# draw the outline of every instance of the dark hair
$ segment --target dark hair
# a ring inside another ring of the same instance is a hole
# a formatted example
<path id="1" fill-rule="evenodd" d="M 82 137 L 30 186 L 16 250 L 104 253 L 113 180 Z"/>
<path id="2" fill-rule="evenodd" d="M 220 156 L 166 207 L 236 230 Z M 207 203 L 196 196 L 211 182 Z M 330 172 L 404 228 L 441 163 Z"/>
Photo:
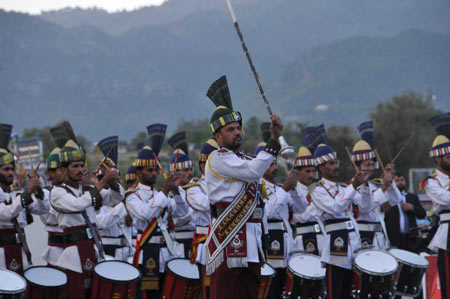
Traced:
<path id="1" fill-rule="evenodd" d="M 406 177 L 403 173 L 399 172 L 397 172 L 396 171 L 395 176 L 399 177 L 403 177 L 406 178 Z"/>

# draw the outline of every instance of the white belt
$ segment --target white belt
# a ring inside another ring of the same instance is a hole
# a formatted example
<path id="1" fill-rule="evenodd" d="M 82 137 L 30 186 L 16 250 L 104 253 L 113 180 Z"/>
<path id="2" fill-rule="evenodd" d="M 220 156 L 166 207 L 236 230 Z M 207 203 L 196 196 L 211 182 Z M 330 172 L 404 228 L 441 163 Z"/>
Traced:
<path id="1" fill-rule="evenodd" d="M 268 230 L 286 230 L 285 226 L 283 222 L 269 222 L 268 225 Z"/>
<path id="2" fill-rule="evenodd" d="M 440 221 L 450 221 L 450 213 L 444 213 L 439 215 L 440 219 Z"/>
<path id="3" fill-rule="evenodd" d="M 123 247 L 127 246 L 126 240 L 124 238 L 120 237 L 102 237 L 101 240 L 102 244 L 104 245 L 108 245 L 121 246 Z"/>
<path id="4" fill-rule="evenodd" d="M 350 230 L 354 229 L 354 227 L 352 221 L 348 220 L 349 221 L 345 221 L 331 224 L 325 225 L 325 229 L 327 233 L 340 230 Z"/>
<path id="5" fill-rule="evenodd" d="M 299 236 L 300 235 L 308 233 L 320 233 L 320 228 L 319 224 L 314 224 L 316 225 L 312 225 L 301 227 L 296 227 L 296 232 Z"/>
<path id="6" fill-rule="evenodd" d="M 159 235 L 151 237 L 148 243 L 153 244 L 163 244 L 163 237 Z M 135 238 L 134 237 L 132 242 L 135 247 L 137 242 Z M 137 241 L 138 239 L 139 241 L 142 235 L 140 234 L 137 235 Z"/>
<path id="7" fill-rule="evenodd" d="M 198 226 L 196 228 L 196 234 L 208 234 L 209 228 L 210 227 L 206 227 Z"/>
<path id="8" fill-rule="evenodd" d="M 358 223 L 358 227 L 360 231 L 381 232 L 382 232 L 382 228 L 380 223 Z"/>
<path id="9" fill-rule="evenodd" d="M 175 239 L 192 239 L 194 234 L 194 231 L 185 231 L 181 232 L 175 232 Z"/>

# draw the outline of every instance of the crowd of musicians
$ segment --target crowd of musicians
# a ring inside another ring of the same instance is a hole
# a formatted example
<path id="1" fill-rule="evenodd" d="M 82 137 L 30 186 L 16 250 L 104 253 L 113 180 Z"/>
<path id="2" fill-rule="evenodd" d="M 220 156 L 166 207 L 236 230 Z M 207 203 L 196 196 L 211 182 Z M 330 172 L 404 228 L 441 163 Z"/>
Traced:
<path id="1" fill-rule="evenodd" d="M 367 248 L 385 251 L 393 247 L 415 252 L 417 248 L 410 242 L 416 233 L 416 218 L 425 218 L 425 213 L 416 196 L 405 192 L 405 176 L 395 173 L 394 162 L 383 165 L 373 148 L 373 124 L 370 120 L 359 125 L 360 141 L 347 146 L 356 173 L 346 184 L 338 182 L 339 164 L 336 153 L 328 144 L 323 125 L 305 128 L 305 137 L 285 181 L 280 185 L 275 183 L 278 169 L 277 157 L 281 149 L 279 138 L 284 124 L 277 115 L 271 114 L 271 122 L 261 125 L 263 141 L 252 155 L 239 152 L 243 138 L 241 114 L 233 109 L 226 78 L 222 76 L 210 86 L 207 95 L 216 106 L 210 120 L 212 138 L 206 141 L 200 150 L 198 166 L 202 174 L 200 178 L 193 178 L 193 164 L 189 154 L 185 132 L 177 132 L 167 141 L 174 150 L 170 162 L 170 173 L 165 174 L 158 157 L 164 138 L 166 125 L 155 124 L 148 127 L 150 145 L 142 148 L 122 181 L 117 169 L 117 137 L 107 138 L 97 144 L 105 156 L 98 159 L 98 167 L 93 176 L 85 168 L 85 152 L 78 143 L 70 124 L 63 122 L 50 129 L 58 147 L 51 151 L 46 164 L 50 184 L 45 186 L 37 173 L 31 172 L 21 176 L 15 176 L 15 156 L 8 149 L 10 126 L 3 123 L 0 132 L 0 267 L 22 275 L 32 264 L 23 229 L 30 221 L 30 213 L 40 216 L 48 233 L 48 247 L 42 255 L 48 266 L 62 270 L 67 274 L 68 298 L 90 298 L 94 266 L 103 260 L 113 259 L 133 264 L 141 273 L 137 294 L 137 298 L 160 298 L 169 264 L 174 258 L 180 258 L 197 267 L 201 283 L 201 291 L 193 292 L 202 298 L 258 298 L 263 291 L 266 298 L 281 298 L 286 292 L 287 269 L 291 255 L 301 252 L 319 257 L 325 273 L 325 295 L 329 298 L 349 298 L 355 285 L 353 267 L 356 254 Z M 436 164 L 436 172 L 421 184 L 433 202 L 433 212 L 441 217 L 439 227 L 429 247 L 438 254 L 438 266 L 442 298 L 450 298 L 449 262 L 450 238 L 448 226 L 450 219 L 450 113 L 435 116 L 430 121 L 438 133 L 428 154 Z M 261 290 L 261 267 L 265 263 L 274 268 L 269 290 Z M 376 167 L 382 167 L 383 177 L 376 179 L 372 177 Z M 154 188 L 158 176 L 164 176 L 161 190 Z M 189 297 L 187 293 L 170 296 Z"/>

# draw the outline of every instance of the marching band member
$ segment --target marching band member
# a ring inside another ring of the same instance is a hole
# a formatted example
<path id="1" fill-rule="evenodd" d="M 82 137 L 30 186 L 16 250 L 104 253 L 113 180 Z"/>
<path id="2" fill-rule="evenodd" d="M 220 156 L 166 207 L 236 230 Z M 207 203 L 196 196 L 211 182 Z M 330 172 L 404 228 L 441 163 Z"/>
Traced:
<path id="1" fill-rule="evenodd" d="M 225 75 L 213 83 L 209 89 L 207 95 L 217 107 L 210 120 L 210 127 L 218 144 L 220 149 L 212 152 L 206 164 L 205 175 L 210 203 L 214 208 L 211 215 L 217 220 L 211 225 L 209 234 L 205 244 L 207 248 L 206 263 L 206 272 L 211 275 L 211 283 L 210 294 L 211 298 L 257 298 L 260 282 L 261 264 L 264 260 L 264 252 L 262 244 L 263 227 L 262 226 L 263 210 L 259 196 L 259 180 L 275 159 L 280 149 L 276 127 L 282 129 L 283 125 L 278 116 L 271 114 L 271 138 L 265 147 L 253 160 L 249 160 L 239 152 L 242 141 L 242 119 L 239 112 L 233 110 Z"/>
<path id="2" fill-rule="evenodd" d="M 395 173 L 393 165 L 388 164 L 381 184 L 379 187 L 370 181 L 359 186 L 358 191 L 361 194 L 365 194 L 373 199 L 369 201 L 365 200 L 359 201 L 359 197 L 355 200 L 357 207 L 358 214 L 357 221 L 361 239 L 361 247 L 368 247 L 373 245 L 377 249 L 386 250 L 389 246 L 388 238 L 384 222 L 384 216 L 381 210 L 381 206 L 386 203 L 391 206 L 395 206 L 401 199 L 401 195 L 393 181 L 393 178 Z M 362 171 L 363 169 L 370 174 L 369 178 L 372 176 L 376 159 L 375 153 L 372 149 L 373 141 L 373 121 L 368 121 L 360 124 L 358 128 L 361 138 L 354 146 L 351 155 L 357 171 Z"/>
<path id="3" fill-rule="evenodd" d="M 31 255 L 25 238 L 24 227 L 28 224 L 27 219 L 27 209 L 34 214 L 41 214 L 45 212 L 45 207 L 43 203 L 44 195 L 40 183 L 38 174 L 34 174 L 29 177 L 29 182 L 28 187 L 24 190 L 11 190 L 14 179 L 15 160 L 13 155 L 8 149 L 12 125 L 0 124 L 0 225 L 0 269 L 7 269 L 22 274 L 24 270 L 31 265 Z"/>
<path id="4" fill-rule="evenodd" d="M 189 219 L 189 207 L 179 194 L 179 179 L 177 175 L 173 174 L 165 180 L 161 191 L 156 190 L 154 186 L 159 172 L 158 166 L 157 155 L 159 148 L 155 153 L 150 146 L 145 146 L 138 154 L 135 162 L 136 168 L 136 174 L 139 182 L 136 188 L 127 194 L 126 199 L 126 206 L 131 215 L 134 225 L 138 232 L 138 238 L 133 262 L 134 266 L 138 266 L 142 273 L 141 289 L 143 298 L 157 298 L 162 288 L 163 278 L 162 274 L 165 270 L 165 264 L 174 256 L 170 253 L 173 249 L 171 236 L 168 233 L 168 216 L 170 216 L 176 225 L 184 222 Z"/>
<path id="5" fill-rule="evenodd" d="M 345 188 L 336 182 L 339 172 L 339 163 L 336 152 L 332 148 L 326 144 L 319 144 L 314 153 L 315 164 L 322 176 L 321 180 L 309 187 L 311 198 L 315 205 L 319 216 L 325 224 L 326 235 L 322 252 L 322 262 L 326 263 L 327 267 L 326 272 L 328 291 L 328 298 L 333 299 L 351 298 L 351 290 L 353 273 L 352 270 L 352 259 L 354 251 L 360 248 L 360 242 L 355 231 L 355 221 L 353 221 L 352 208 L 352 203 L 358 193 L 357 188 L 368 180 L 369 174 L 363 171 L 356 173 L 352 183 Z M 361 201 L 371 199 L 362 195 Z"/>
<path id="6" fill-rule="evenodd" d="M 48 247 L 41 256 L 43 260 L 45 260 L 49 266 L 56 267 L 57 262 L 64 249 L 63 234 L 63 229 L 58 226 L 58 222 L 55 215 L 50 212 L 50 192 L 53 187 L 61 185 L 65 180 L 64 174 L 61 168 L 60 158 L 59 155 L 61 150 L 58 146 L 51 151 L 47 160 L 47 172 L 51 180 L 50 181 L 51 185 L 43 189 L 44 193 L 44 203 L 49 212 L 40 216 L 41 220 L 44 224 L 45 228 L 48 233 Z"/>
<path id="7" fill-rule="evenodd" d="M 186 192 L 183 187 L 187 185 L 191 182 L 193 170 L 191 157 L 190 159 L 188 149 L 185 130 L 170 137 L 168 143 L 174 150 L 171 159 L 170 167 L 171 173 L 176 173 L 179 178 L 179 194 L 189 206 L 189 214 L 192 216 L 184 223 L 179 223 L 174 227 L 175 233 L 175 240 L 178 243 L 176 257 L 189 258 L 196 226 L 195 220 L 193 216 L 194 211 L 186 197 Z"/>
<path id="8" fill-rule="evenodd" d="M 51 211 L 56 217 L 59 225 L 64 231 L 64 249 L 56 264 L 59 267 L 65 269 L 68 279 L 68 288 L 69 298 L 88 298 L 90 292 L 93 268 L 97 261 L 97 252 L 101 247 L 97 229 L 94 226 L 96 213 L 94 208 L 103 204 L 109 204 L 119 202 L 122 198 L 117 182 L 120 178 L 118 173 L 113 170 L 106 172 L 103 178 L 93 186 L 83 186 L 81 182 L 83 178 L 85 157 L 83 149 L 71 138 L 75 138 L 72 128 L 68 122 L 64 122 L 50 130 L 57 144 L 61 145 L 65 141 L 65 145 L 61 148 L 60 155 L 61 168 L 65 177 L 65 182 L 59 186 L 54 186 L 50 194 Z M 100 255 L 104 253 L 100 251 Z"/>
<path id="9" fill-rule="evenodd" d="M 302 143 L 303 144 L 299 149 L 294 164 L 294 170 L 296 171 L 298 178 L 296 189 L 298 193 L 306 197 L 309 203 L 305 211 L 301 213 L 294 213 L 291 222 L 296 226 L 296 236 L 294 242 L 294 250 L 303 251 L 320 256 L 322 251 L 324 237 L 323 236 L 322 225 L 317 221 L 320 221 L 317 214 L 316 208 L 309 195 L 308 187 L 314 182 L 315 170 L 313 155 L 311 153 L 321 141 L 321 131 L 323 125 L 318 127 L 311 127 L 305 128 L 306 135 Z"/>
<path id="10" fill-rule="evenodd" d="M 209 228 L 211 215 L 207 185 L 205 179 L 205 168 L 206 162 L 211 152 L 218 149 L 217 143 L 214 139 L 210 139 L 205 143 L 204 143 L 200 150 L 198 162 L 202 175 L 198 180 L 193 179 L 191 183 L 183 187 L 186 193 L 186 200 L 193 211 L 192 212 L 192 216 L 196 224 L 195 235 L 193 240 L 190 258 L 191 263 L 197 263 L 199 270 L 200 277 L 202 285 L 202 298 L 205 299 L 209 298 L 210 288 L 210 277 L 206 275 L 206 270 L 205 266 L 206 260 L 206 254 L 204 244 L 207 237 Z"/>
<path id="11" fill-rule="evenodd" d="M 128 169 L 125 175 L 125 181 L 127 189 L 133 189 L 135 188 L 137 184 L 136 173 L 136 168 L 134 164 L 134 162 Z"/>
<path id="12" fill-rule="evenodd" d="M 450 217 L 450 128 L 450 113 L 446 113 L 434 116 L 429 120 L 438 135 L 434 140 L 431 148 L 429 154 L 436 164 L 436 172 L 430 177 L 423 180 L 421 185 L 424 189 L 426 193 L 431 199 L 433 203 L 433 212 L 440 217 L 440 224 L 437 231 L 429 245 L 429 248 L 438 252 L 438 261 L 437 261 L 439 276 L 441 295 L 442 298 L 449 298 L 450 294 L 450 272 L 449 268 L 450 260 L 449 249 L 450 251 L 450 233 L 449 227 Z"/>

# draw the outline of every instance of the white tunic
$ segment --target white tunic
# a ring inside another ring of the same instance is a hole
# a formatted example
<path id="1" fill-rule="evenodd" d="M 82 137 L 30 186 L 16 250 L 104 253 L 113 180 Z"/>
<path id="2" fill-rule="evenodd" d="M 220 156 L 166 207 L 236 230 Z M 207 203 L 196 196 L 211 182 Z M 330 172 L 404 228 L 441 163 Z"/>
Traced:
<path id="1" fill-rule="evenodd" d="M 322 178 L 320 182 L 324 185 L 323 186 L 319 184 L 310 194 L 313 201 L 317 208 L 317 212 L 322 221 L 334 219 L 343 219 L 348 218 L 347 213 L 352 213 L 352 203 L 357 193 L 357 192 L 351 184 L 346 187 L 344 187 L 335 182 Z M 356 233 L 353 231 L 349 233 L 349 236 L 347 262 L 342 264 L 333 262 L 330 258 L 330 234 L 326 235 L 322 252 L 322 261 L 326 263 L 348 269 L 352 269 L 352 260 L 354 251 L 360 248 L 361 245 Z M 360 200 L 370 200 L 370 197 L 362 196 Z"/>
<path id="2" fill-rule="evenodd" d="M 450 179 L 448 175 L 436 169 L 436 175 L 432 178 L 428 178 L 425 186 L 425 190 L 426 194 L 430 197 L 433 203 L 433 212 L 437 215 L 444 210 L 450 210 Z M 448 223 L 444 223 L 439 225 L 439 227 L 437 231 L 429 245 L 429 248 L 436 252 L 439 247 L 439 249 L 448 250 L 447 245 L 447 240 L 449 225 Z"/>
<path id="3" fill-rule="evenodd" d="M 262 150 L 253 160 L 247 160 L 231 151 L 223 149 L 213 151 L 210 155 L 209 159 L 206 164 L 205 177 L 207 184 L 209 201 L 211 205 L 221 202 L 229 203 L 234 199 L 242 188 L 245 182 L 253 183 L 251 182 L 259 181 L 274 160 L 274 156 Z M 262 228 L 260 223 L 246 223 L 247 262 L 260 262 L 258 252 L 264 257 L 262 245 Z"/>

